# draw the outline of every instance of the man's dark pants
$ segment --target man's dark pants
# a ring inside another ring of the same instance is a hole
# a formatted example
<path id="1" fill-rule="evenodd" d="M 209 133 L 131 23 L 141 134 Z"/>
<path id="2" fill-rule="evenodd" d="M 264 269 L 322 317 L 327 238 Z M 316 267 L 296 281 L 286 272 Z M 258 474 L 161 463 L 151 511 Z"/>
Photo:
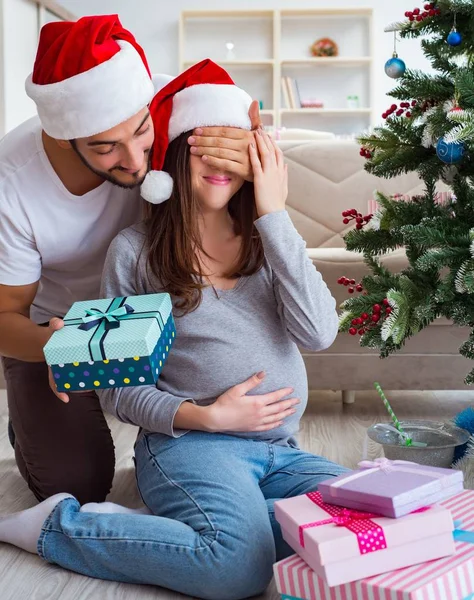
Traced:
<path id="1" fill-rule="evenodd" d="M 15 456 L 19 471 L 38 501 L 60 492 L 72 493 L 81 503 L 103 501 L 111 488 L 114 473 L 115 459 L 112 437 L 95 392 L 75 393 L 69 394 L 70 402 L 66 404 L 60 401 L 49 387 L 47 363 L 32 363 L 9 358 L 1 358 L 7 387 L 8 409 L 14 435 Z"/>

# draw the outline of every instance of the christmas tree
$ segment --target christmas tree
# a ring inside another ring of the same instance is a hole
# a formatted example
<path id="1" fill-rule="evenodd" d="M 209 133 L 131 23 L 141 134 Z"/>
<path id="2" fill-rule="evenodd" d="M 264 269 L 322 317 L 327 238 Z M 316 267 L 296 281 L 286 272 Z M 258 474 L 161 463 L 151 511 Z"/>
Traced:
<path id="1" fill-rule="evenodd" d="M 469 337 L 460 349 L 461 355 L 474 359 L 474 9 L 474 0 L 437 0 L 405 14 L 405 19 L 386 28 L 400 38 L 421 38 L 421 48 L 435 70 L 430 74 L 405 68 L 405 63 L 395 55 L 386 65 L 386 73 L 397 80 L 397 86 L 388 94 L 401 103 L 391 105 L 384 114 L 385 124 L 359 138 L 368 173 L 387 178 L 415 171 L 424 183 L 424 194 L 406 198 L 376 194 L 376 211 L 365 216 L 353 209 L 343 212 L 344 223 L 354 222 L 355 228 L 345 236 L 347 250 L 362 252 L 371 273 L 358 283 L 342 277 L 338 282 L 348 286 L 351 295 L 342 305 L 340 329 L 360 338 L 361 345 L 379 349 L 382 358 L 399 350 L 407 340 L 442 315 L 458 325 L 472 328 Z M 381 264 L 380 256 L 401 246 L 406 251 L 407 267 L 399 273 L 391 273 Z M 437 193 L 437 184 L 441 181 L 449 185 L 450 193 Z M 466 384 L 474 383 L 474 369 L 467 375 Z"/>

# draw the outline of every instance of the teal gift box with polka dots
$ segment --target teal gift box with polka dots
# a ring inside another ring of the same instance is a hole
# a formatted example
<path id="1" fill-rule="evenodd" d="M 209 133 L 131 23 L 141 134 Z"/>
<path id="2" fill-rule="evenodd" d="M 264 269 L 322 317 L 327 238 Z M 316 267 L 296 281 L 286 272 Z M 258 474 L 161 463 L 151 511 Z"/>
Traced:
<path id="1" fill-rule="evenodd" d="M 125 387 L 155 384 L 161 372 L 176 336 L 176 331 L 172 313 L 172 304 L 169 294 L 163 293 L 75 302 L 64 318 L 64 327 L 53 334 L 44 348 L 46 362 L 50 366 L 58 391 L 63 392 L 105 388 Z"/>

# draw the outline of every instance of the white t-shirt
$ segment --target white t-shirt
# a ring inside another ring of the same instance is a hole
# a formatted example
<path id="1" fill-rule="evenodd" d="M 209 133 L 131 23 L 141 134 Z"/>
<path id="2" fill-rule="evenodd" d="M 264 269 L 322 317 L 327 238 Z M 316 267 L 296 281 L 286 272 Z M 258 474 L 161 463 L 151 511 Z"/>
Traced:
<path id="1" fill-rule="evenodd" d="M 106 182 L 84 196 L 75 196 L 66 189 L 55 172 L 44 150 L 39 117 L 34 117 L 6 135 L 0 143 L 0 284 L 18 286 L 41 282 L 31 310 L 31 319 L 38 323 L 47 322 L 52 316 L 63 316 L 75 301 L 97 299 L 99 295 L 101 274 L 107 250 L 114 237 L 123 229 L 139 221 L 141 203 L 139 189 L 127 190 Z"/>

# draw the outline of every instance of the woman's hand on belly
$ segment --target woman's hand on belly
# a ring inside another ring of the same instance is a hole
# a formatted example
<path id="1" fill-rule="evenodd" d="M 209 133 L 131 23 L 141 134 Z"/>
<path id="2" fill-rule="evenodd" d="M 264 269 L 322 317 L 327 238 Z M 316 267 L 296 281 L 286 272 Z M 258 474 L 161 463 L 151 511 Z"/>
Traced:
<path id="1" fill-rule="evenodd" d="M 281 400 L 293 392 L 293 388 L 283 388 L 270 393 L 259 395 L 245 395 L 260 384 L 265 377 L 265 373 L 260 372 L 242 383 L 234 386 L 218 397 L 214 403 L 206 407 L 208 430 L 214 432 L 224 432 L 228 431 L 239 432 L 266 431 L 282 426 L 284 419 L 296 412 L 294 406 L 301 401 L 296 398 Z"/>

